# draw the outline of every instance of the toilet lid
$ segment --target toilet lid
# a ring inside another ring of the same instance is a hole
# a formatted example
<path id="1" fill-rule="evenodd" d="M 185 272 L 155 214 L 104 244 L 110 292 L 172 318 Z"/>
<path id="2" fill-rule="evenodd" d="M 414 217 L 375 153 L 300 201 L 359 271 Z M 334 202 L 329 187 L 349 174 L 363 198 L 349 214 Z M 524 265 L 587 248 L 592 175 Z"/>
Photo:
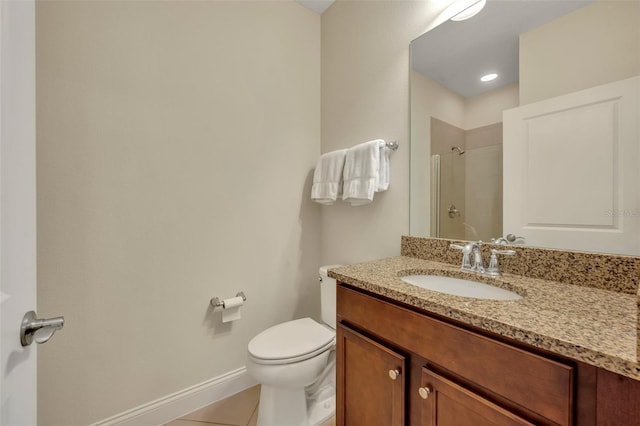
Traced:
<path id="1" fill-rule="evenodd" d="M 251 356 L 257 359 L 267 361 L 285 360 L 294 361 L 302 360 L 321 352 L 332 346 L 335 339 L 335 332 L 309 318 L 302 318 L 273 326 L 260 333 L 251 340 L 248 345 L 248 350 Z"/>

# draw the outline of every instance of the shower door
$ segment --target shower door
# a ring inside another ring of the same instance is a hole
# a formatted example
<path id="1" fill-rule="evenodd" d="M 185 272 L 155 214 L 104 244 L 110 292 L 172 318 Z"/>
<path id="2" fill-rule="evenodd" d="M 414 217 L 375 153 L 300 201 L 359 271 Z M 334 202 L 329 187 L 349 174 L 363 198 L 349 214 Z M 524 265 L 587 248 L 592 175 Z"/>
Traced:
<path id="1" fill-rule="evenodd" d="M 440 155 L 436 154 L 431 156 L 431 235 L 440 238 L 489 241 L 502 235 L 502 145 L 492 145 L 473 149 L 469 149 L 461 153 L 455 152 Z"/>
<path id="2" fill-rule="evenodd" d="M 434 154 L 431 159 L 431 180 L 432 184 L 431 193 L 431 236 L 454 239 L 465 239 L 465 158 L 458 154 Z"/>

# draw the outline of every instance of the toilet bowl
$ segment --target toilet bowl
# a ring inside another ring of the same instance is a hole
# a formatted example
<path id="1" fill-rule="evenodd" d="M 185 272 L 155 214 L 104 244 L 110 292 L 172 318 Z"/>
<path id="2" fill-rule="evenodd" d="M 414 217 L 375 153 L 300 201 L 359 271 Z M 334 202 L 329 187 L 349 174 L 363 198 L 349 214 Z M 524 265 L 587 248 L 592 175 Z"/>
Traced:
<path id="1" fill-rule="evenodd" d="M 247 370 L 261 385 L 261 390 L 257 426 L 318 426 L 335 414 L 335 280 L 327 277 L 327 269 L 339 265 L 333 265 L 320 268 L 322 318 L 325 324 L 321 324 L 310 318 L 302 318 L 275 325 L 256 335 L 248 344 Z"/>

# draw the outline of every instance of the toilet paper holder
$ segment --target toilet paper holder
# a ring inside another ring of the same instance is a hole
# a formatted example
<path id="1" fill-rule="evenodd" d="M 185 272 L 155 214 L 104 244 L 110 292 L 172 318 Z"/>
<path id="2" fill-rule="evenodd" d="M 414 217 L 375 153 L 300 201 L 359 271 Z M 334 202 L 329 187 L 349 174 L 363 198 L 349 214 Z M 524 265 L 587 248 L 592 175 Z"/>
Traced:
<path id="1" fill-rule="evenodd" d="M 224 308 L 225 307 L 224 302 L 224 300 L 219 298 L 220 297 L 214 297 L 210 300 L 210 304 L 215 308 L 220 307 Z M 243 301 L 246 301 L 246 297 L 244 293 L 241 291 L 236 294 L 236 297 L 242 297 Z"/>

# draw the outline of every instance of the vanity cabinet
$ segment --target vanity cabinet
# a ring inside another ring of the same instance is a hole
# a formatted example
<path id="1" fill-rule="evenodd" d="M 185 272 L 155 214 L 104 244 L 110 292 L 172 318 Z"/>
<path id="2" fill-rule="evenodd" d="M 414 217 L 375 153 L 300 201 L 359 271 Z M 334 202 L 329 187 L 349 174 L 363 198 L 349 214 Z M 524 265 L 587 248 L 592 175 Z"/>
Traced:
<path id="1" fill-rule="evenodd" d="M 515 425 L 595 425 L 596 368 L 530 349 L 467 327 L 341 284 L 337 291 L 338 340 L 337 345 L 337 424 L 343 426 L 405 425 L 418 426 Z M 577 392 L 582 400 L 575 399 Z"/>

